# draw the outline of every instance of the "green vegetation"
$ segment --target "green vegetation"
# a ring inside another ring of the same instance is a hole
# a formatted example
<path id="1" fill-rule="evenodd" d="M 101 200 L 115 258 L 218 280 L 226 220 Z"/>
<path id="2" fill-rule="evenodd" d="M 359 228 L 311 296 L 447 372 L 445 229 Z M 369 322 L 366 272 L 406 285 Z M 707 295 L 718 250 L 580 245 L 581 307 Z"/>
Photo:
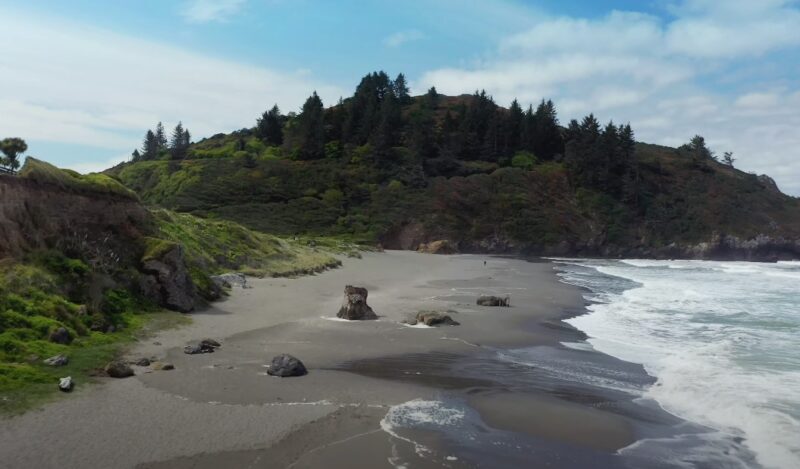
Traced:
<path id="1" fill-rule="evenodd" d="M 137 195 L 114 179 L 104 174 L 97 173 L 82 175 L 72 170 L 60 169 L 43 161 L 28 157 L 25 164 L 20 172 L 21 177 L 42 183 L 53 184 L 64 190 L 87 194 L 110 194 L 127 198 L 138 200 Z"/>
<path id="2" fill-rule="evenodd" d="M 92 290 L 93 274 L 87 265 L 80 260 L 67 258 L 56 252 L 41 252 L 31 256 L 25 263 L 9 260 L 0 263 L 0 413 L 19 412 L 53 394 L 57 389 L 58 378 L 69 375 L 76 379 L 79 386 L 88 382 L 92 371 L 103 366 L 140 332 L 153 315 L 156 308 L 136 298 L 125 288 L 109 288 L 96 295 Z M 43 364 L 43 360 L 58 354 L 68 355 L 70 361 L 67 366 L 55 368 Z M 52 342 L 49 336 L 61 326 L 68 331 L 71 341 L 67 344 Z M 168 316 L 171 323 L 179 320 L 168 313 L 159 313 L 162 325 Z"/>
<path id="3" fill-rule="evenodd" d="M 545 100 L 525 109 L 515 99 L 506 110 L 483 91 L 456 97 L 441 96 L 432 87 L 425 96 L 409 97 L 402 74 L 392 81 L 384 71 L 364 76 L 353 95 L 326 109 L 315 93 L 306 101 L 301 113 L 282 115 L 275 106 L 257 120 L 255 128 L 217 135 L 191 145 L 181 161 L 147 161 L 123 165 L 109 172 L 149 203 L 210 218 L 231 220 L 258 231 L 287 235 L 334 236 L 355 242 L 394 245 L 392 238 L 406 225 L 422 226 L 425 238 L 454 240 L 467 250 L 506 249 L 534 252 L 564 251 L 600 254 L 632 247 L 643 248 L 708 241 L 715 233 L 749 237 L 760 235 L 800 237 L 800 203 L 782 194 L 766 179 L 735 170 L 730 152 L 719 163 L 700 135 L 678 149 L 636 143 L 631 125 L 601 124 L 592 114 L 561 128 L 553 102 Z"/>
<path id="4" fill-rule="evenodd" d="M 311 248 L 298 242 L 289 241 L 270 235 L 252 231 L 234 222 L 222 220 L 210 220 L 160 209 L 152 211 L 158 226 L 160 239 L 149 238 L 147 252 L 151 253 L 166 250 L 178 243 L 184 247 L 190 274 L 202 293 L 208 294 L 210 286 L 208 276 L 233 270 L 256 276 L 290 276 L 320 271 L 338 265 L 339 261 L 328 253 Z M 340 248 L 353 249 L 346 245 L 338 244 Z"/>

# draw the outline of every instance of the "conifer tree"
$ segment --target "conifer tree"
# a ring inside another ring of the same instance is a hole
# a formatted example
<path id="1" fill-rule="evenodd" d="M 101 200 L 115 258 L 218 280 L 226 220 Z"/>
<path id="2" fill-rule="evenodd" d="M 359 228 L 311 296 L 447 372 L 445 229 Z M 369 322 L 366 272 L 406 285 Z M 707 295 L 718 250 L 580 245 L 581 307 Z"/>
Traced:
<path id="1" fill-rule="evenodd" d="M 155 134 L 157 149 L 156 154 L 163 150 L 168 150 L 168 144 L 167 139 L 164 128 L 161 122 L 158 122 L 156 127 Z"/>
<path id="2" fill-rule="evenodd" d="M 407 104 L 411 102 L 409 91 L 405 77 L 403 73 L 399 73 L 393 83 L 393 88 L 395 97 L 396 97 L 401 105 Z"/>
<path id="3" fill-rule="evenodd" d="M 439 95 L 435 87 L 431 87 L 426 93 L 425 98 L 423 102 L 426 107 L 430 109 L 437 109 L 439 102 Z"/>
<path id="4" fill-rule="evenodd" d="M 141 154 L 142 160 L 146 161 L 153 160 L 157 159 L 159 152 L 159 143 L 158 138 L 152 130 L 148 130 L 144 138 L 143 143 L 142 150 Z"/>
<path id="5" fill-rule="evenodd" d="M 324 122 L 324 112 L 323 103 L 315 91 L 306 101 L 303 106 L 298 122 L 299 140 L 299 158 L 306 160 L 324 158 L 324 139 L 325 135 Z"/>
<path id="6" fill-rule="evenodd" d="M 131 157 L 131 161 L 135 163 L 141 161 L 142 158 L 140 153 L 138 149 L 135 149 L 132 153 Z"/>
<path id="7" fill-rule="evenodd" d="M 282 118 L 279 107 L 275 104 L 270 110 L 264 112 L 261 117 L 257 120 L 256 130 L 256 134 L 266 145 L 278 146 L 282 144 L 284 139 L 283 135 Z"/>
<path id="8" fill-rule="evenodd" d="M 188 153 L 190 138 L 189 132 L 183 128 L 182 122 L 179 122 L 174 129 L 172 135 L 170 145 L 171 158 L 174 160 L 178 160 L 185 159 Z"/>
<path id="9" fill-rule="evenodd" d="M 23 139 L 14 137 L 12 138 L 6 138 L 0 141 L 0 150 L 5 156 L 1 163 L 11 168 L 14 172 L 20 165 L 19 155 L 27 151 L 28 147 L 27 143 Z"/>

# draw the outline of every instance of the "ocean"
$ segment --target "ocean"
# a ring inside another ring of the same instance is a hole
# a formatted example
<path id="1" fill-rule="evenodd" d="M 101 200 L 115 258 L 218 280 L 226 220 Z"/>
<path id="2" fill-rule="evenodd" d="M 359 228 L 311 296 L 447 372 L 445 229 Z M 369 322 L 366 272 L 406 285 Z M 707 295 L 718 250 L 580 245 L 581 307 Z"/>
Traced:
<path id="1" fill-rule="evenodd" d="M 662 464 L 678 467 L 756 467 L 790 469 L 800 468 L 800 262 L 786 262 L 771 264 L 742 262 L 554 259 L 563 281 L 586 289 L 589 312 L 565 321 L 589 336 L 587 343 L 597 351 L 642 366 L 656 381 L 652 384 L 627 390 L 639 394 L 638 400 L 654 402 L 669 413 L 707 429 L 701 432 L 694 430 L 658 438 L 643 439 L 621 451 L 624 460 L 659 460 Z M 582 344 L 563 344 L 580 348 Z"/>

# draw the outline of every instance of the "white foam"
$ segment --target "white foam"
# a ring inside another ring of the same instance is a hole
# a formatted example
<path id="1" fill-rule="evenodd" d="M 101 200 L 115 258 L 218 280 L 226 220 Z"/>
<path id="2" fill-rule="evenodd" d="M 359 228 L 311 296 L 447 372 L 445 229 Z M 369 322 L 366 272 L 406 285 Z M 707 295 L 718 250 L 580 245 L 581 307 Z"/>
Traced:
<path id="1" fill-rule="evenodd" d="M 448 407 L 441 401 L 417 399 L 390 407 L 389 410 L 380 423 L 381 428 L 395 439 L 403 441 L 413 446 L 417 456 L 424 457 L 431 453 L 430 449 L 419 443 L 398 433 L 398 427 L 412 428 L 426 425 L 447 426 L 453 426 L 463 421 L 465 414 L 463 410 Z M 404 467 L 393 449 L 394 456 L 389 460 L 395 467 Z"/>
<path id="2" fill-rule="evenodd" d="M 589 306 L 589 313 L 566 321 L 589 335 L 589 342 L 595 349 L 630 362 L 641 363 L 658 381 L 646 391 L 645 397 L 653 398 L 667 410 L 681 417 L 719 430 L 718 435 L 744 438 L 744 444 L 753 451 L 758 462 L 768 468 L 800 468 L 800 349 L 797 345 L 800 326 L 799 263 L 770 264 L 691 261 L 580 261 L 576 262 L 578 269 L 567 265 L 560 276 L 566 281 L 594 289 L 591 299 L 602 302 Z M 633 281 L 624 292 L 617 288 L 620 278 Z M 592 277 L 587 268 L 612 277 Z"/>

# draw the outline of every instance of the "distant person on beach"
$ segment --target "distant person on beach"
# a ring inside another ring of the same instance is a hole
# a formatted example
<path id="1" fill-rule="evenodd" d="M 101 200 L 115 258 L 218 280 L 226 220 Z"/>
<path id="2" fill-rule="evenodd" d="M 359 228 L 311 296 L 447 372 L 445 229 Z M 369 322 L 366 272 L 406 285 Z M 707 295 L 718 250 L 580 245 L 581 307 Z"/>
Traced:
<path id="1" fill-rule="evenodd" d="M 488 265 L 487 264 L 487 262 L 485 259 L 483 262 L 484 266 Z"/>

